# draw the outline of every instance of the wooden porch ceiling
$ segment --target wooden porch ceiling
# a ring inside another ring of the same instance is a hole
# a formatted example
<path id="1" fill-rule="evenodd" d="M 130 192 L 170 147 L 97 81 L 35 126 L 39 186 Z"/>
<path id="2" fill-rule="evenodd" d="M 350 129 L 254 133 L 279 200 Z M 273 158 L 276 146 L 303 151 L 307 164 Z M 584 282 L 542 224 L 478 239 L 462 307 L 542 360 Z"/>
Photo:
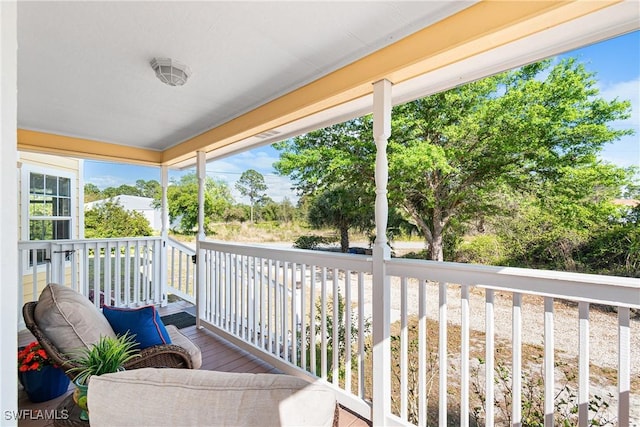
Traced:
<path id="1" fill-rule="evenodd" d="M 625 6 L 613 15 L 626 23 L 613 28 L 593 30 L 590 37 L 602 39 L 637 28 L 637 19 L 625 12 L 634 7 L 631 1 L 610 0 L 586 1 L 512 1 L 508 2 L 482 1 L 474 4 L 385 47 L 355 61 L 300 88 L 293 88 L 287 93 L 226 122 L 205 130 L 192 128 L 196 136 L 182 141 L 178 140 L 163 149 L 151 149 L 140 146 L 123 145 L 105 138 L 100 140 L 57 134 L 41 129 L 18 129 L 18 149 L 131 163 L 183 167 L 193 164 L 196 151 L 203 151 L 214 157 L 221 152 L 228 152 L 230 147 L 245 142 L 245 148 L 266 143 L 268 139 L 255 137 L 269 133 L 279 134 L 282 127 L 294 125 L 290 133 L 318 126 L 337 117 L 355 113 L 339 109 L 350 103 L 371 95 L 373 83 L 384 78 L 399 86 L 430 75 L 449 66 L 517 42 L 522 41 L 553 28 L 560 28 L 575 20 L 603 12 L 613 6 Z M 510 60 L 502 55 L 491 60 L 504 65 Z M 519 60 L 523 63 L 534 59 L 525 52 Z M 557 50 L 565 45 L 565 39 L 554 41 Z M 459 78 L 454 84 L 465 83 Z M 429 90 L 443 90 L 445 86 Z M 494 63 L 490 70 L 497 71 Z M 564 37 L 572 38 L 571 32 Z M 482 77 L 475 75 L 466 79 Z M 184 122 L 185 128 L 192 125 Z"/>

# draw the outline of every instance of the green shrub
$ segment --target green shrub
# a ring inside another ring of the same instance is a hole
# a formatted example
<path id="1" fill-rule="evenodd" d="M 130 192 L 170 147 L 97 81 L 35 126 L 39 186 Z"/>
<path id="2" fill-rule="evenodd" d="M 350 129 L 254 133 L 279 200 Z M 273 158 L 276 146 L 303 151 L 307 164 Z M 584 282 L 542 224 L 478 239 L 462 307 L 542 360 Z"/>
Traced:
<path id="1" fill-rule="evenodd" d="M 321 245 L 333 243 L 336 239 L 317 235 L 307 235 L 298 237 L 294 242 L 294 247 L 300 249 L 315 250 Z"/>
<path id="2" fill-rule="evenodd" d="M 456 254 L 455 261 L 460 262 L 489 265 L 500 265 L 504 258 L 504 247 L 498 236 L 491 234 L 475 235 L 461 244 Z"/>

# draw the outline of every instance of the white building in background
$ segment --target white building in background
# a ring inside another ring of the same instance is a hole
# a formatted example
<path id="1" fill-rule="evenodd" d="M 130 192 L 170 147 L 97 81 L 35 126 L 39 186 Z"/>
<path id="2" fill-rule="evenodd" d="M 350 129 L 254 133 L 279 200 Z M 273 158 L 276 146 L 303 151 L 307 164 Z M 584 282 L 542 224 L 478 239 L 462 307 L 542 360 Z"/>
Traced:
<path id="1" fill-rule="evenodd" d="M 84 207 L 85 211 L 89 210 L 96 206 L 109 200 L 118 201 L 123 208 L 128 211 L 135 211 L 141 213 L 148 220 L 151 227 L 154 231 L 160 231 L 162 226 L 161 213 L 160 209 L 155 209 L 152 204 L 154 199 L 152 198 L 128 195 L 119 195 L 108 199 L 103 199 L 85 203 Z"/>

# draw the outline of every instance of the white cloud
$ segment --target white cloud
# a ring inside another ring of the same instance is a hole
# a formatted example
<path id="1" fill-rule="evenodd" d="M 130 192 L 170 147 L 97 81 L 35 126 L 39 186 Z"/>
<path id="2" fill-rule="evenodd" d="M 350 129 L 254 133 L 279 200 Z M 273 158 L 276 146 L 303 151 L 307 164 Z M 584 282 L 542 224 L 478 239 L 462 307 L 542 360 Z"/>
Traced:
<path id="1" fill-rule="evenodd" d="M 119 187 L 120 185 L 127 184 L 131 185 L 128 179 L 123 177 L 119 176 L 99 175 L 101 176 L 92 176 L 87 178 L 87 183 L 91 183 L 95 185 L 100 189 L 103 190 L 108 187 Z"/>
<path id="2" fill-rule="evenodd" d="M 610 83 L 601 83 L 600 88 L 600 93 L 603 98 L 607 100 L 612 100 L 616 98 L 621 101 L 628 100 L 631 102 L 631 117 L 623 121 L 616 121 L 613 125 L 617 127 L 634 127 L 638 132 L 640 125 L 640 75 L 633 80 Z"/>
<path id="3" fill-rule="evenodd" d="M 615 142 L 604 147 L 601 157 L 604 160 L 618 165 L 623 167 L 630 166 L 640 166 L 640 75 L 634 79 L 629 81 L 614 82 L 610 83 L 600 82 L 600 93 L 603 98 L 607 100 L 619 99 L 620 101 L 627 100 L 631 101 L 631 114 L 628 119 L 616 121 L 609 124 L 615 129 L 633 129 L 636 133 L 630 136 L 626 136 Z"/>

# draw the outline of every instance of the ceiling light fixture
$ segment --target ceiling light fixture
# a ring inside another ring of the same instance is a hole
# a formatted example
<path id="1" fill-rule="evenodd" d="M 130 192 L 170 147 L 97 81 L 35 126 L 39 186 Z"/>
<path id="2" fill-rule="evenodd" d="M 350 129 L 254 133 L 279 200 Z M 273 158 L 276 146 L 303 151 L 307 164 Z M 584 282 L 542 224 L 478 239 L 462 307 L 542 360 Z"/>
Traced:
<path id="1" fill-rule="evenodd" d="M 168 58 L 154 58 L 150 63 L 150 64 L 159 80 L 168 85 L 173 86 L 180 86 L 184 85 L 191 74 L 191 71 L 189 67 L 175 60 Z"/>

